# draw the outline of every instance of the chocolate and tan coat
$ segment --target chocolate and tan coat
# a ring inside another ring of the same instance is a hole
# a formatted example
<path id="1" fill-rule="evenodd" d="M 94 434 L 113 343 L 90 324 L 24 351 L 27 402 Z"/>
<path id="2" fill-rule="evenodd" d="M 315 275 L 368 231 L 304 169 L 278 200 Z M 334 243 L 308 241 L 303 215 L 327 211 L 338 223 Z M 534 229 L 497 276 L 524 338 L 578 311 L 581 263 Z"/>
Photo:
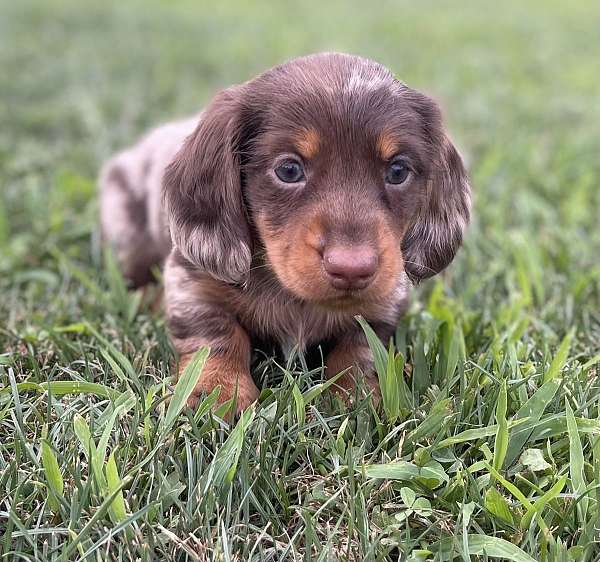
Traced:
<path id="1" fill-rule="evenodd" d="M 151 280 L 151 266 L 164 263 L 165 301 L 170 333 L 183 368 L 197 348 L 208 344 L 212 352 L 191 401 L 220 384 L 222 402 L 237 393 L 238 410 L 245 408 L 259 396 L 249 371 L 253 339 L 275 339 L 285 350 L 296 344 L 301 348 L 326 340 L 335 342 L 326 360 L 328 376 L 352 366 L 337 384 L 351 391 L 356 373 L 364 373 L 370 386 L 377 392 L 370 351 L 354 316 L 361 313 L 383 339 L 388 339 L 405 307 L 411 285 L 444 269 L 452 260 L 461 243 L 470 215 L 470 186 L 460 157 L 444 131 L 440 111 L 432 100 L 395 79 L 387 69 L 371 60 L 343 54 L 325 53 L 295 59 L 242 84 L 220 92 L 201 115 L 161 127 L 107 163 L 101 175 L 101 222 L 104 239 L 113 246 L 126 276 L 135 287 Z"/>

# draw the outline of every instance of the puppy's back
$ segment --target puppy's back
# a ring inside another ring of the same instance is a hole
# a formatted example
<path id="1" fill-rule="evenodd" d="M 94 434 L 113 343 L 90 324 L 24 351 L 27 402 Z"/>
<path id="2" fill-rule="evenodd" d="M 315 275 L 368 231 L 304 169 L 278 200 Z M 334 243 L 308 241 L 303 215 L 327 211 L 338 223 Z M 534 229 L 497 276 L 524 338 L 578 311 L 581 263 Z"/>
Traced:
<path id="1" fill-rule="evenodd" d="M 171 242 L 162 207 L 162 180 L 165 169 L 175 156 L 187 136 L 192 133 L 199 120 L 199 115 L 188 119 L 169 123 L 155 129 L 146 135 L 135 145 L 113 156 L 103 167 L 99 178 L 101 227 L 103 241 L 112 247 L 124 275 L 135 288 L 152 281 L 151 267 L 162 264 L 170 249 Z"/>

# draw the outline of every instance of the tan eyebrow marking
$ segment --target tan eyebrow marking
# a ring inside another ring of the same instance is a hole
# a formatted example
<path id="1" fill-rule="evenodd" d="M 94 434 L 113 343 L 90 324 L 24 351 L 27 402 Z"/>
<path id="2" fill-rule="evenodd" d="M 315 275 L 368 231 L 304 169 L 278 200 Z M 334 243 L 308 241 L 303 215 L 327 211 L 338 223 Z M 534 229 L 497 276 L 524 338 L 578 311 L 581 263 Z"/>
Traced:
<path id="1" fill-rule="evenodd" d="M 398 150 L 398 144 L 396 136 L 390 131 L 385 130 L 378 136 L 376 147 L 378 152 L 380 156 L 383 160 L 389 160 L 395 155 Z"/>
<path id="2" fill-rule="evenodd" d="M 295 140 L 296 147 L 303 158 L 309 159 L 314 157 L 317 153 L 320 147 L 320 138 L 318 132 L 314 129 L 303 129 L 298 135 Z"/>

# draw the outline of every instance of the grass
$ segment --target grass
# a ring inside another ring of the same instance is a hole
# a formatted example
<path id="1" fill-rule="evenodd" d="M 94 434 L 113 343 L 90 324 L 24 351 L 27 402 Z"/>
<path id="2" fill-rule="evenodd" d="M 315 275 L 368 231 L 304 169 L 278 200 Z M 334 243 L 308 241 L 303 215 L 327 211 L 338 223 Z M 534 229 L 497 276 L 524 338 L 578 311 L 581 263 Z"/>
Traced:
<path id="1" fill-rule="evenodd" d="M 274 560 L 435 561 L 485 559 L 564 561 L 599 561 L 600 441 L 600 159 L 600 84 L 597 63 L 600 17 L 594 2 L 384 2 L 364 7 L 355 2 L 201 3 L 132 2 L 80 3 L 70 0 L 37 3 L 26 0 L 0 5 L 0 453 L 0 552 L 3 560 Z M 197 110 L 220 87 L 246 79 L 269 66 L 295 54 L 334 48 L 377 58 L 410 84 L 435 94 L 446 109 L 450 131 L 467 156 L 476 193 L 475 219 L 465 246 L 446 276 L 421 286 L 390 350 L 374 340 L 384 395 L 384 411 L 375 412 L 368 400 L 344 408 L 323 391 L 321 370 L 309 372 L 299 360 L 283 366 L 270 356 L 258 361 L 254 373 L 264 389 L 260 404 L 231 427 L 210 413 L 211 395 L 195 413 L 181 408 L 184 384 L 169 404 L 172 355 L 162 315 L 152 313 L 138 294 L 128 294 L 109 257 L 104 261 L 98 242 L 95 179 L 100 163 L 113 151 L 130 143 L 149 125 Z"/>

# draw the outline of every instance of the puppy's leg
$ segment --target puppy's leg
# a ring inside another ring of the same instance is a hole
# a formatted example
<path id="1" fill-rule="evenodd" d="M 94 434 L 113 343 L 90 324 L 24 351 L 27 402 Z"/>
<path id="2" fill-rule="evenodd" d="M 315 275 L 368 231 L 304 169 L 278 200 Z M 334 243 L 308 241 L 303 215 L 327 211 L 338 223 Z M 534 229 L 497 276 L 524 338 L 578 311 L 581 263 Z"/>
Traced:
<path id="1" fill-rule="evenodd" d="M 235 397 L 238 413 L 258 399 L 259 391 L 252 379 L 250 372 L 251 343 L 249 337 L 228 306 L 231 302 L 231 289 L 221 282 L 195 273 L 171 256 L 168 260 L 165 269 L 165 295 L 168 323 L 173 343 L 179 356 L 179 375 L 182 373 L 196 351 L 203 346 L 210 347 L 210 355 L 187 403 L 192 407 L 196 406 L 202 394 L 212 392 L 218 385 L 222 388 L 217 402 L 222 403 Z"/>
<path id="2" fill-rule="evenodd" d="M 344 399 L 349 399 L 354 396 L 359 379 L 362 379 L 365 390 L 372 392 L 373 399 L 376 404 L 380 402 L 381 396 L 378 379 L 374 368 L 373 355 L 369 347 L 365 336 L 359 325 L 355 327 L 340 338 L 326 358 L 326 376 L 330 378 L 345 370 L 345 372 L 333 385 L 333 390 Z M 389 338 L 393 331 L 393 327 L 385 325 L 374 326 L 375 331 L 384 342 Z"/>
<path id="3" fill-rule="evenodd" d="M 180 354 L 178 374 L 180 376 L 196 351 L 203 346 L 211 347 L 211 352 L 203 370 L 188 401 L 188 405 L 195 407 L 198 403 L 202 394 L 208 394 L 218 386 L 221 388 L 218 400 L 220 404 L 235 397 L 238 413 L 245 409 L 258 399 L 259 391 L 253 381 L 249 371 L 250 359 L 250 342 L 241 327 L 232 325 L 231 330 L 232 339 L 229 345 L 229 349 L 225 349 L 217 344 L 210 336 L 194 338 L 182 343 L 182 347 L 188 350 L 190 344 L 197 348 L 194 352 Z"/>

